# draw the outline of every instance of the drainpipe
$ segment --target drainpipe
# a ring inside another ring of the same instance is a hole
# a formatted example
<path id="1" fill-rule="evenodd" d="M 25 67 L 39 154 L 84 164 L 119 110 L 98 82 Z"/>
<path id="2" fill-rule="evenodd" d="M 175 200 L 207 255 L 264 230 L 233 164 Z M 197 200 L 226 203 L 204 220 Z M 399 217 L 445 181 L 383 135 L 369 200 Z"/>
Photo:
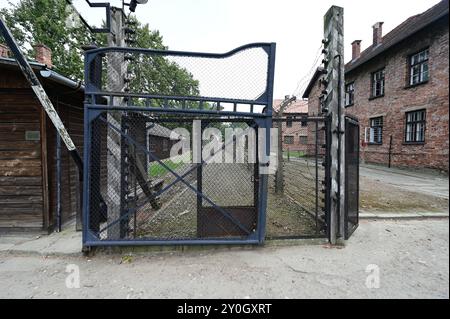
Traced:
<path id="1" fill-rule="evenodd" d="M 61 221 L 62 208 L 61 203 L 61 182 L 62 178 L 61 155 L 61 139 L 60 134 L 57 133 L 56 136 L 56 222 L 57 232 L 61 232 L 62 228 Z M 57 109 L 59 112 L 59 98 L 57 101 Z"/>
<path id="2" fill-rule="evenodd" d="M 78 82 L 74 81 L 63 76 L 58 73 L 51 70 L 46 69 L 40 71 L 40 75 L 44 78 L 47 78 L 75 90 L 84 90 L 84 87 L 81 82 L 82 81 Z"/>

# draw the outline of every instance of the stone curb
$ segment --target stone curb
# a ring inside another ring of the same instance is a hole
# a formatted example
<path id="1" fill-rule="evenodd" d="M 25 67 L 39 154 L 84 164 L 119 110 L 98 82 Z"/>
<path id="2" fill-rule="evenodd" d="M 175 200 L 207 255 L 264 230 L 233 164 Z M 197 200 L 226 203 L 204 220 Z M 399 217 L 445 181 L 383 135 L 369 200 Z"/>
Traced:
<path id="1" fill-rule="evenodd" d="M 420 213 L 421 212 L 415 213 L 374 213 L 364 212 L 359 215 L 360 219 L 412 219 L 445 218 L 449 218 L 449 214 L 445 212 L 439 213 L 432 213 L 428 212 Z"/>

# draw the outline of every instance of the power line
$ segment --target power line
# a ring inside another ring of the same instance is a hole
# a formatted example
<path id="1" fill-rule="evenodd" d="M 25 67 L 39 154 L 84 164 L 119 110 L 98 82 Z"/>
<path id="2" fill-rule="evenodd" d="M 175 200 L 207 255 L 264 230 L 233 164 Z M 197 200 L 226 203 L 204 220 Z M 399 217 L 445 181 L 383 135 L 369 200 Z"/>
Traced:
<path id="1" fill-rule="evenodd" d="M 310 70 L 305 76 L 301 84 L 298 88 L 294 94 L 297 96 L 298 96 L 303 93 L 305 89 L 312 77 L 316 70 L 319 65 L 319 61 L 321 57 L 320 55 L 319 55 L 314 62 L 314 63 Z"/>

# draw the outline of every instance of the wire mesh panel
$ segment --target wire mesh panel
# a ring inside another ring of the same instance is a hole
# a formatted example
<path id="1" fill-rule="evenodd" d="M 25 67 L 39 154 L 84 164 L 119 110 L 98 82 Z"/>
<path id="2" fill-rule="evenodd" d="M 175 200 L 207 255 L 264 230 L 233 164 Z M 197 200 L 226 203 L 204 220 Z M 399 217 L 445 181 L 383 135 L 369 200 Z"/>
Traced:
<path id="1" fill-rule="evenodd" d="M 260 174 L 258 150 L 255 146 L 258 129 L 271 128 L 274 61 L 275 44 L 249 44 L 224 54 L 217 54 L 124 48 L 104 48 L 87 51 L 85 59 L 86 93 L 86 118 L 85 195 L 84 245 L 146 244 L 247 243 L 255 244 L 262 243 L 264 239 L 267 192 L 267 175 Z M 271 144 L 267 141 L 262 149 L 268 156 Z"/>
<path id="2" fill-rule="evenodd" d="M 269 176 L 267 219 L 267 238 L 291 238 L 326 237 L 327 233 L 326 192 L 328 191 L 327 187 L 326 160 L 328 147 L 327 132 L 327 122 L 325 118 L 309 118 L 305 116 L 293 117 L 285 119 L 274 120 L 274 126 L 278 127 L 281 141 L 278 148 L 282 155 L 282 162 L 277 165 L 282 172 Z M 280 184 L 277 179 L 282 180 Z"/>
<path id="3" fill-rule="evenodd" d="M 89 233 L 99 241 L 154 240 L 176 240 L 224 238 L 247 239 L 253 237 L 258 227 L 258 203 L 257 162 L 255 157 L 249 156 L 248 131 L 254 122 L 250 120 L 233 120 L 216 118 L 157 116 L 149 112 L 125 111 L 111 111 L 101 111 L 91 124 L 89 169 Z M 218 144 L 212 142 L 218 136 L 227 135 L 231 130 L 233 137 L 226 138 Z M 101 210 L 101 198 L 106 199 L 107 213 Z M 237 150 L 241 139 L 243 148 L 239 154 Z M 207 132 L 218 133 L 213 135 Z"/>
<path id="4" fill-rule="evenodd" d="M 269 44 L 250 44 L 224 54 L 208 54 L 168 51 L 149 50 L 130 48 L 106 48 L 88 51 L 86 58 L 86 71 L 87 95 L 100 95 L 108 97 L 109 104 L 116 106 L 139 106 L 202 110 L 207 111 L 218 111 L 260 113 L 270 100 L 271 93 L 270 82 L 271 52 L 273 46 Z"/>

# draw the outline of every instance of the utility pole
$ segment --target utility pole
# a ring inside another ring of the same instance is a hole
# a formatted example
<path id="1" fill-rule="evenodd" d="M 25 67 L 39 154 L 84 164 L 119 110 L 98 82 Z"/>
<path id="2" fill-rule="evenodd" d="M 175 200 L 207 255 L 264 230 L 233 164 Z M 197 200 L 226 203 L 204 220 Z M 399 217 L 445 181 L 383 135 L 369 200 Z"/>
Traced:
<path id="1" fill-rule="evenodd" d="M 324 71 L 324 75 L 321 80 L 323 90 L 320 98 L 322 105 L 322 112 L 330 116 L 331 120 L 330 126 L 331 132 L 330 155 L 331 163 L 328 163 L 330 169 L 331 187 L 330 191 L 329 232 L 330 240 L 331 244 L 336 244 L 339 237 L 344 236 L 345 208 L 345 132 L 344 128 L 345 122 L 344 106 L 345 92 L 344 88 L 345 84 L 344 71 L 344 12 L 342 7 L 332 6 L 328 11 L 324 17 L 324 48 L 323 53 L 325 57 L 323 61 Z"/>
<path id="2" fill-rule="evenodd" d="M 123 169 L 125 169 L 123 161 L 126 143 L 121 135 L 111 127 L 107 127 L 107 194 L 108 216 L 107 220 L 108 224 L 118 220 L 124 210 L 124 191 L 126 182 L 123 178 Z M 127 66 L 122 52 L 109 52 L 107 58 L 107 86 L 109 91 L 122 92 L 125 86 L 124 79 L 126 72 Z M 111 6 L 111 31 L 107 36 L 107 42 L 109 47 L 126 47 L 124 28 L 124 13 L 122 9 Z M 125 221 L 112 226 L 108 230 L 108 239 L 117 239 L 123 237 Z M 107 113 L 107 121 L 116 127 L 121 128 L 123 124 L 121 112 Z M 120 106 L 124 105 L 124 99 L 119 97 L 112 97 L 113 101 L 109 104 Z"/>
<path id="3" fill-rule="evenodd" d="M 283 144 L 282 136 L 282 132 L 283 122 L 281 121 L 284 112 L 287 107 L 291 104 L 296 101 L 296 97 L 287 95 L 286 94 L 285 98 L 281 104 L 279 109 L 276 114 L 276 118 L 278 119 L 277 123 L 278 135 L 278 155 L 277 153 L 278 160 L 278 164 L 275 179 L 275 194 L 284 194 L 284 168 L 283 161 L 284 163 L 283 155 L 283 151 L 282 142 Z"/>

